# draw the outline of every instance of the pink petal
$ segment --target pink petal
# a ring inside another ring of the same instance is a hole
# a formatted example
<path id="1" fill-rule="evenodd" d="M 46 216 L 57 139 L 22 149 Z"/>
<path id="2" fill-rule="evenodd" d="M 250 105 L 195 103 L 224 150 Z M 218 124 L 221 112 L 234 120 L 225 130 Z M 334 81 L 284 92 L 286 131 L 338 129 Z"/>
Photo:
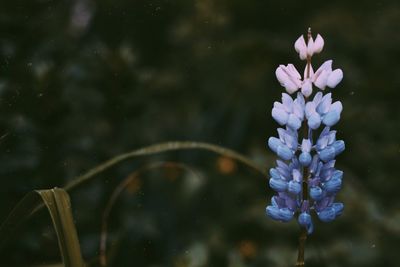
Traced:
<path id="1" fill-rule="evenodd" d="M 314 53 L 320 53 L 322 50 L 324 46 L 324 41 L 320 34 L 318 34 L 314 43 Z"/>
<path id="2" fill-rule="evenodd" d="M 307 55 L 307 48 L 304 37 L 302 34 L 296 41 L 294 46 L 296 51 L 298 52 L 301 60 L 305 60 Z"/>
<path id="3" fill-rule="evenodd" d="M 276 70 L 275 74 L 276 74 L 277 79 L 283 87 L 284 82 L 287 80 L 287 74 L 283 71 L 282 67 L 284 67 L 284 65 L 280 65 Z"/>
<path id="4" fill-rule="evenodd" d="M 314 85 L 322 90 L 326 87 L 329 74 L 327 71 L 323 70 L 319 73 L 319 74 L 314 81 Z"/>
<path id="5" fill-rule="evenodd" d="M 343 78 L 343 73 L 341 69 L 335 69 L 329 76 L 327 82 L 327 86 L 331 88 L 335 88 L 340 82 Z"/>
<path id="6" fill-rule="evenodd" d="M 301 79 L 301 77 L 299 73 L 293 64 L 288 64 L 287 68 L 292 77 L 299 79 Z"/>
<path id="7" fill-rule="evenodd" d="M 307 54 L 308 56 L 312 56 L 314 53 L 314 41 L 312 37 L 311 37 L 308 42 L 307 47 Z"/>

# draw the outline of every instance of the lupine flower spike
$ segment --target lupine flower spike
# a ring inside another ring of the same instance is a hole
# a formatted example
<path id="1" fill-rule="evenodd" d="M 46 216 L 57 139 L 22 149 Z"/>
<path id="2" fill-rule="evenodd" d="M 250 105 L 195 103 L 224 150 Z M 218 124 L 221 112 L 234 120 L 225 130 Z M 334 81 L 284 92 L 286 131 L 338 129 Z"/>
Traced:
<path id="1" fill-rule="evenodd" d="M 269 186 L 278 193 L 271 200 L 271 205 L 266 207 L 266 212 L 269 217 L 277 221 L 288 222 L 295 217 L 302 229 L 302 233 L 300 237 L 299 253 L 296 266 L 304 266 L 304 244 L 307 236 L 313 232 L 314 228 L 312 217 L 317 216 L 322 222 L 330 222 L 342 214 L 344 206 L 341 202 L 335 202 L 335 195 L 340 189 L 342 184 L 343 172 L 335 169 L 335 157 L 344 151 L 345 145 L 342 140 L 336 140 L 336 131 L 331 129 L 339 120 L 343 107 L 340 101 L 333 102 L 331 93 L 322 94 L 327 87 L 333 89 L 339 84 L 343 77 L 342 69 L 332 69 L 332 60 L 327 60 L 314 72 L 311 62 L 313 56 L 321 52 L 324 46 L 324 39 L 318 34 L 314 41 L 309 28 L 306 42 L 302 34 L 296 41 L 294 47 L 301 59 L 307 62 L 302 77 L 293 64 L 281 65 L 276 69 L 276 77 L 287 93 L 282 93 L 281 102 L 275 102 L 272 109 L 272 118 L 283 128 L 277 128 L 278 136 L 268 138 L 268 147 L 280 158 L 277 162 L 277 166 L 270 169 Z M 313 95 L 313 87 L 318 88 Z M 320 134 L 316 132 L 321 129 Z"/>

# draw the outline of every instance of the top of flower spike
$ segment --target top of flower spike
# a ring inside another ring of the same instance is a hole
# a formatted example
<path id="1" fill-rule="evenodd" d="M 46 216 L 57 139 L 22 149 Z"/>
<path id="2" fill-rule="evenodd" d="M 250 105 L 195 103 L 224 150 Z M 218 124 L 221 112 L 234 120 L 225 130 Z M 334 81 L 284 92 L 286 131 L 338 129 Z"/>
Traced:
<path id="1" fill-rule="evenodd" d="M 306 60 L 308 56 L 309 57 L 310 57 L 314 54 L 320 53 L 322 50 L 324 45 L 324 41 L 320 34 L 318 34 L 314 42 L 314 40 L 311 35 L 311 30 L 309 27 L 308 32 L 308 40 L 307 44 L 302 34 L 296 41 L 294 46 L 296 51 L 299 53 L 299 56 L 301 60 Z"/>
<path id="2" fill-rule="evenodd" d="M 304 71 L 304 76 L 302 77 L 293 64 L 283 65 L 279 65 L 275 72 L 277 79 L 290 95 L 301 89 L 301 93 L 306 97 L 309 97 L 312 93 L 313 89 L 313 85 L 323 91 L 326 87 L 335 88 L 343 78 L 343 73 L 341 69 L 332 69 L 332 60 L 327 60 L 314 72 L 311 62 L 311 59 L 313 55 L 322 51 L 324 44 L 323 38 L 318 34 L 315 40 L 312 37 L 310 28 L 309 27 L 307 37 L 307 44 L 303 35 L 298 38 L 295 43 L 295 50 L 299 53 L 300 59 L 307 61 L 306 67 Z"/>

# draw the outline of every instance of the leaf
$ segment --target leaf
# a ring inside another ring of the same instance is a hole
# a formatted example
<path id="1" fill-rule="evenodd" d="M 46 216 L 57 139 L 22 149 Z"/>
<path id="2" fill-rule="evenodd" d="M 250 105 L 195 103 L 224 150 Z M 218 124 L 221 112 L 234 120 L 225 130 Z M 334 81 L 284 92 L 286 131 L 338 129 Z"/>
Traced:
<path id="1" fill-rule="evenodd" d="M 69 267 L 81 267 L 85 266 L 81 253 L 77 234 L 72 215 L 69 194 L 63 189 L 56 188 L 48 190 L 39 190 L 33 191 L 28 194 L 20 201 L 0 227 L 0 248 L 4 245 L 10 236 L 14 233 L 18 226 L 32 215 L 38 210 L 45 205 L 49 211 L 58 240 L 60 250 L 64 266 Z"/>

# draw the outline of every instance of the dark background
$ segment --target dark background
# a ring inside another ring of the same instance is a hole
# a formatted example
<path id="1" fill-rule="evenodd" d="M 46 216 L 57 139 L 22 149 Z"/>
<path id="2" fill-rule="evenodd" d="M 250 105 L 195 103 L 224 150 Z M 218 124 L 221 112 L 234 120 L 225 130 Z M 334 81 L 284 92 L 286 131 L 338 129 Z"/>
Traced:
<path id="1" fill-rule="evenodd" d="M 294 41 L 310 26 L 325 39 L 324 52 L 314 58 L 314 69 L 326 59 L 334 59 L 334 67 L 344 70 L 344 80 L 333 92 L 333 97 L 344 105 L 341 122 L 336 126 L 338 137 L 345 140 L 347 149 L 338 159 L 337 167 L 345 171 L 345 185 L 337 198 L 346 204 L 344 216 L 331 224 L 316 223 L 315 231 L 308 241 L 306 251 L 307 266 L 398 266 L 398 251 L 400 247 L 400 205 L 399 201 L 400 119 L 400 5 L 398 1 L 303 1 L 231 0 L 131 0 L 96 1 L 2 0 L 0 6 L 0 159 L 1 196 L 0 215 L 1 222 L 20 199 L 31 190 L 62 186 L 78 175 L 117 154 L 155 143 L 171 140 L 191 140 L 209 142 L 235 149 L 267 167 L 273 166 L 275 157 L 265 146 L 265 139 L 275 134 L 277 125 L 269 115 L 273 102 L 279 99 L 282 91 L 274 75 L 276 66 L 292 62 L 301 70 L 303 65 L 293 48 Z M 226 158 L 199 151 L 169 153 L 130 161 L 115 167 L 70 193 L 84 258 L 96 265 L 102 212 L 114 187 L 140 167 L 152 162 L 170 161 L 188 164 L 195 173 L 171 166 L 140 173 L 117 203 L 110 220 L 111 266 L 293 266 L 297 251 L 298 224 L 281 224 L 266 218 L 264 209 L 273 193 L 267 186 L 267 178 L 252 170 Z M 2 266 L 36 266 L 59 261 L 57 242 L 48 217 L 44 212 L 31 219 L 1 253 Z"/>

